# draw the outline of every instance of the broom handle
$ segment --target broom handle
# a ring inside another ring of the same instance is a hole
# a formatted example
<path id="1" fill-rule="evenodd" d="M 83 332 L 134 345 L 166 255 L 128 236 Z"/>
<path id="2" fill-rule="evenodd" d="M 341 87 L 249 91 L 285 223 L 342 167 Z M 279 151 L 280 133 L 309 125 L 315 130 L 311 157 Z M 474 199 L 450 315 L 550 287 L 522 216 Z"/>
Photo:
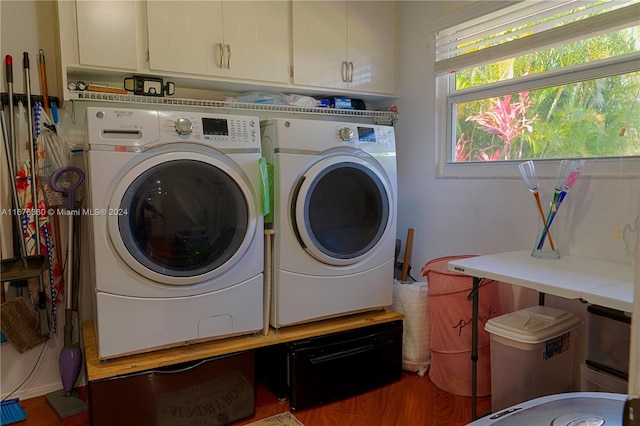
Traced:
<path id="1" fill-rule="evenodd" d="M 43 105 L 45 112 L 49 115 L 50 113 L 47 83 L 45 62 L 44 49 L 39 49 L 37 57 L 38 58 L 40 79 L 41 87 L 41 93 L 43 97 Z"/>
<path id="2" fill-rule="evenodd" d="M 9 99 L 8 104 L 9 110 L 9 139 L 10 143 L 8 144 L 11 161 L 15 169 L 17 163 L 16 158 L 17 136 L 17 132 L 15 124 L 13 81 L 13 59 L 11 55 L 6 55 L 6 60 L 5 70 L 8 89 L 8 95 Z M 11 176 L 14 187 L 15 187 L 15 175 Z M 15 207 L 20 208 L 17 204 Z"/>
<path id="3" fill-rule="evenodd" d="M 28 52 L 23 52 L 23 65 L 24 71 L 27 102 L 28 122 L 28 128 L 31 168 L 30 172 L 31 182 L 32 208 L 34 213 L 36 252 L 37 255 L 42 255 L 40 244 L 41 244 L 38 208 L 39 206 L 36 169 L 37 171 L 37 152 L 36 141 L 34 135 L 34 123 L 31 99 L 30 74 L 30 66 Z"/>
<path id="4" fill-rule="evenodd" d="M 408 275 L 408 271 L 411 255 L 413 239 L 414 229 L 409 227 L 407 235 L 407 240 L 402 268 L 401 277 L 401 281 L 404 282 L 407 280 Z"/>
<path id="5" fill-rule="evenodd" d="M 15 208 L 19 209 L 20 207 L 18 195 L 15 183 L 15 176 L 14 161 L 10 154 L 11 146 L 7 129 L 4 111 L 4 107 L 3 104 L 0 112 L 1 116 L 1 120 L 3 141 L 8 165 L 8 169 L 11 179 L 10 179 L 12 199 Z M 28 268 L 26 244 L 24 238 L 24 234 L 21 221 L 19 215 L 14 215 L 14 226 L 16 226 L 16 230 L 19 234 L 18 240 L 19 244 L 21 261 L 24 269 Z"/>

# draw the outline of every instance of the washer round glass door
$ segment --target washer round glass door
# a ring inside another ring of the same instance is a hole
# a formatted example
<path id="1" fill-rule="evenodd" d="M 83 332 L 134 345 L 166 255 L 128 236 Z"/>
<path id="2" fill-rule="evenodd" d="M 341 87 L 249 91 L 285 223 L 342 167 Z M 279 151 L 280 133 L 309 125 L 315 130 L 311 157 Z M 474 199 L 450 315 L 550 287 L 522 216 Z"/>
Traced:
<path id="1" fill-rule="evenodd" d="M 317 259 L 327 264 L 339 266 L 350 265 L 358 262 L 374 249 L 388 228 L 391 219 L 390 204 L 390 188 L 384 176 L 379 169 L 366 160 L 350 155 L 334 155 L 319 161 L 309 168 L 303 175 L 293 200 L 295 229 L 307 252 Z"/>
<path id="2" fill-rule="evenodd" d="M 221 274 L 236 263 L 246 250 L 256 231 L 255 214 L 251 193 L 244 174 L 220 153 L 218 159 L 210 154 L 204 155 L 192 152 L 180 152 L 178 159 L 171 153 L 165 153 L 148 158 L 135 166 L 122 178 L 113 195 L 111 205 L 122 213 L 115 217 L 109 217 L 109 233 L 114 246 L 124 261 L 138 273 L 159 283 L 181 285 L 197 283 Z"/>

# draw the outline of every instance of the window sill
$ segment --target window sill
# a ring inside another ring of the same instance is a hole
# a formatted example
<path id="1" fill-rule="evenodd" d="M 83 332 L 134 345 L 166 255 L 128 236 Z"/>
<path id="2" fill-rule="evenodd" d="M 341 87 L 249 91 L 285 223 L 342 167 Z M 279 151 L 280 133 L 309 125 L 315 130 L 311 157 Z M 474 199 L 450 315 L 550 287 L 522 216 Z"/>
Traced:
<path id="1" fill-rule="evenodd" d="M 482 162 L 447 163 L 438 165 L 436 177 L 442 179 L 504 179 L 513 178 L 522 179 L 517 167 L 523 161 Z M 605 159 L 595 158 L 586 159 L 586 165 L 581 175 L 601 179 L 640 178 L 640 157 L 626 157 L 624 158 L 609 158 Z M 561 159 L 556 160 L 534 160 L 537 177 L 541 179 L 555 179 Z"/>

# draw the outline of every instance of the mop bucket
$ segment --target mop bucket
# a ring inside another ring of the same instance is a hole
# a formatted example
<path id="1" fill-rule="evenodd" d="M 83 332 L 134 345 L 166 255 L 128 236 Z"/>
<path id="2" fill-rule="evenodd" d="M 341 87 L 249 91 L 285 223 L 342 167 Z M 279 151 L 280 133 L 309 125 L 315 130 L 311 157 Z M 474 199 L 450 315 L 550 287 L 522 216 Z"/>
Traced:
<path id="1" fill-rule="evenodd" d="M 470 255 L 436 258 L 426 263 L 422 269 L 422 275 L 427 277 L 431 320 L 431 364 L 428 376 L 434 384 L 441 389 L 453 394 L 464 396 L 472 396 L 472 363 L 471 359 L 472 337 L 472 304 L 468 297 L 473 285 L 472 277 L 447 270 L 449 261 L 471 257 Z M 491 318 L 501 315 L 498 281 L 485 280 L 480 288 L 479 295 L 478 350 L 477 375 L 477 396 L 488 396 L 491 392 L 490 351 L 490 335 L 484 328 L 484 324 Z"/>

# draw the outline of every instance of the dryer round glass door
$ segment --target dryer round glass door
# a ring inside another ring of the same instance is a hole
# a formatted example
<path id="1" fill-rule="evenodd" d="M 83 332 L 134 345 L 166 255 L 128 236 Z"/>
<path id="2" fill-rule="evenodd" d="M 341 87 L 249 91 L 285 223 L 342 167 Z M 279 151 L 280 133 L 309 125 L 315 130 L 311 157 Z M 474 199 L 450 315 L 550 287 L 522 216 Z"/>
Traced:
<path id="1" fill-rule="evenodd" d="M 122 178 L 113 195 L 111 205 L 125 213 L 114 218 L 109 217 L 109 233 L 114 246 L 124 261 L 138 273 L 160 283 L 179 285 L 196 283 L 221 274 L 239 261 L 256 234 L 255 213 L 251 192 L 245 181 L 242 173 L 230 166 L 228 160 L 218 161 L 209 155 L 205 156 L 195 153 L 181 152 L 178 160 L 170 154 L 154 156 L 142 162 L 132 169 Z"/>
<path id="2" fill-rule="evenodd" d="M 391 219 L 390 187 L 380 170 L 364 160 L 354 157 L 342 155 L 327 158 L 316 163 L 306 171 L 294 195 L 295 228 L 304 248 L 315 258 L 329 265 L 351 265 L 366 257 L 376 247 L 389 227 Z"/>

